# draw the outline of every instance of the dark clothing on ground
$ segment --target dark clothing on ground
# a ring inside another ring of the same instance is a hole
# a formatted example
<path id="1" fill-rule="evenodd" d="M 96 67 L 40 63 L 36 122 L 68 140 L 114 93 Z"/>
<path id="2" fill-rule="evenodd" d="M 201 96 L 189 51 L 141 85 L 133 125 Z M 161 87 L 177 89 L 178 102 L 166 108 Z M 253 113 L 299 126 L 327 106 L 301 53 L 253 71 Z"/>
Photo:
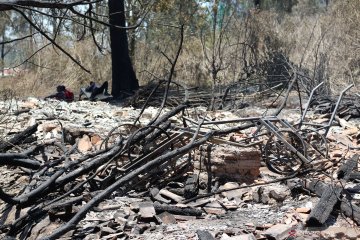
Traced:
<path id="1" fill-rule="evenodd" d="M 91 82 L 89 86 L 87 87 L 86 87 L 85 91 L 88 92 L 92 92 L 94 88 L 98 87 L 96 83 L 95 82 Z"/>
<path id="2" fill-rule="evenodd" d="M 49 96 L 45 97 L 45 99 L 52 98 L 62 101 L 65 101 L 66 100 L 65 93 L 64 91 L 60 91 L 62 92 L 58 92 Z"/>
<path id="3" fill-rule="evenodd" d="M 96 96 L 96 95 L 104 93 L 104 95 L 109 95 L 108 92 L 108 82 L 106 81 L 100 86 L 98 86 L 95 82 L 91 82 L 89 86 L 85 88 L 86 93 L 87 92 L 91 92 L 90 100 L 94 100 Z M 82 95 L 85 93 L 81 90 L 80 92 L 79 99 L 80 100 Z"/>
<path id="4" fill-rule="evenodd" d="M 93 86 L 91 97 L 89 98 L 93 98 L 97 95 L 102 93 L 107 94 L 108 94 L 108 82 L 106 81 L 99 87 L 95 86 L 94 88 Z"/>

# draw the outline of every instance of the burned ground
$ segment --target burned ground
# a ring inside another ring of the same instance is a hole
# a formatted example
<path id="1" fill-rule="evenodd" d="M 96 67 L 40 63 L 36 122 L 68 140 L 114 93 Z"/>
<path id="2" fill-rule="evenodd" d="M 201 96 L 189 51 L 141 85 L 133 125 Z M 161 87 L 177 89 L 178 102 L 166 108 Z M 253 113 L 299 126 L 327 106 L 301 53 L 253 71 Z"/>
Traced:
<path id="1" fill-rule="evenodd" d="M 288 239 L 292 237 L 300 239 L 345 238 L 357 239 L 360 234 L 357 226 L 360 222 L 360 209 L 358 205 L 358 151 L 360 121 L 356 118 L 356 100 L 345 99 L 337 117 L 327 136 L 328 156 L 308 152 L 312 162 L 289 174 L 278 174 L 270 171 L 264 162 L 264 151 L 272 132 L 244 141 L 248 137 L 253 135 L 257 128 L 249 118 L 263 119 L 265 110 L 275 98 L 258 99 L 248 107 L 239 109 L 208 111 L 195 101 L 181 105 L 181 96 L 170 98 L 173 106 L 168 106 L 159 113 L 159 107 L 148 107 L 143 110 L 114 103 L 81 101 L 70 103 L 30 98 L 24 101 L 2 102 L 1 132 L 3 136 L 0 155 L 1 171 L 1 235 L 8 238 L 33 239 L 207 239 Z M 315 103 L 306 116 L 309 121 L 320 123 L 328 122 L 334 102 L 321 100 Z M 292 126 L 301 118 L 295 94 L 290 96 L 288 107 L 280 112 L 279 119 L 286 119 Z M 307 135 L 306 141 L 319 143 L 317 132 Z M 271 116 L 278 109 L 270 108 L 265 115 Z"/>

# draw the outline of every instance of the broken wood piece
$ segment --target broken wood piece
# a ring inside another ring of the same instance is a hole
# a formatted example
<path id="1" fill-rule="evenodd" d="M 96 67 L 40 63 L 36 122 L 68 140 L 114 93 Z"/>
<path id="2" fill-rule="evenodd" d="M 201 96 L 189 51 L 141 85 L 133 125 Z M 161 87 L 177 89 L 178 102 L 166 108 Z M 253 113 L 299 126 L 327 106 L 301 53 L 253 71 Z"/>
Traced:
<path id="1" fill-rule="evenodd" d="M 184 191 L 184 197 L 185 199 L 189 199 L 196 196 L 198 193 L 198 187 L 199 178 L 197 174 L 193 174 L 189 176 L 186 181 Z"/>
<path id="2" fill-rule="evenodd" d="M 24 108 L 26 109 L 21 109 L 14 111 L 13 115 L 14 114 L 16 116 L 20 115 L 20 114 L 29 112 L 31 110 L 28 108 Z"/>
<path id="3" fill-rule="evenodd" d="M 184 188 L 167 188 L 168 191 L 181 197 L 182 196 L 184 195 Z"/>
<path id="4" fill-rule="evenodd" d="M 342 199 L 340 206 L 341 211 L 348 217 L 352 219 L 354 221 L 359 225 L 360 225 L 360 207 L 354 204 L 350 201 L 346 199 Z"/>
<path id="5" fill-rule="evenodd" d="M 301 183 L 303 187 L 304 188 L 314 193 L 319 197 L 321 197 L 323 192 L 327 189 L 328 185 L 319 180 L 315 180 L 313 179 L 311 180 L 307 179 L 301 182 Z"/>
<path id="6" fill-rule="evenodd" d="M 343 189 L 337 188 L 339 187 L 328 186 L 323 192 L 319 201 L 316 205 L 312 210 L 306 222 L 308 226 L 314 226 L 323 225 L 325 222 L 329 217 L 335 206 L 338 202 L 340 198 L 340 194 L 342 190 Z"/>
<path id="7" fill-rule="evenodd" d="M 155 200 L 162 203 L 169 204 L 171 203 L 171 200 L 163 198 L 160 194 L 158 194 L 154 197 L 154 201 Z"/>
<path id="8" fill-rule="evenodd" d="M 2 165 L 15 166 L 27 168 L 35 170 L 40 168 L 41 163 L 35 160 L 28 159 L 27 157 L 22 154 L 2 153 L 0 153 L 0 166 Z"/>
<path id="9" fill-rule="evenodd" d="M 201 216 L 203 212 L 201 210 L 188 207 L 186 208 L 182 208 L 170 205 L 162 204 L 156 202 L 155 201 L 154 206 L 156 213 L 161 213 L 166 211 L 173 214 L 182 215 L 197 216 Z"/>
<path id="10" fill-rule="evenodd" d="M 38 125 L 38 123 L 33 124 L 35 125 L 30 126 L 23 131 L 17 134 L 13 137 L 7 141 L 1 140 L 0 143 L 0 152 L 4 152 L 12 148 L 16 145 L 30 136 L 36 132 Z"/>
<path id="11" fill-rule="evenodd" d="M 307 224 L 313 225 L 317 225 L 325 223 L 325 222 L 331 213 L 334 207 L 338 202 L 340 198 L 340 194 L 342 191 L 340 187 L 328 185 L 318 180 L 306 180 L 302 182 L 304 188 L 314 192 L 317 196 L 321 197 L 318 203 L 312 211 L 307 220 Z M 349 209 L 348 212 L 344 214 L 349 214 L 351 217 L 351 212 Z M 346 204 L 342 207 L 346 209 Z M 360 219 L 360 213 L 359 215 L 359 221 Z M 343 209 L 340 210 L 344 211 Z"/>
<path id="12" fill-rule="evenodd" d="M 162 203 L 170 204 L 171 202 L 171 200 L 163 198 L 159 193 L 159 189 L 157 188 L 151 188 L 150 190 L 150 194 L 153 199 L 154 200 L 155 200 Z"/>
<path id="13" fill-rule="evenodd" d="M 347 160 L 345 164 L 341 165 L 337 173 L 337 178 L 339 179 L 343 179 L 347 180 L 349 179 L 351 174 L 354 169 L 357 169 L 358 164 L 359 156 L 358 154 L 354 154 L 349 160 Z"/>
<path id="14" fill-rule="evenodd" d="M 351 172 L 349 175 L 349 180 L 359 180 L 360 178 L 360 172 L 356 172 L 358 171 L 355 172 Z"/>
<path id="15" fill-rule="evenodd" d="M 174 201 L 178 203 L 183 201 L 184 199 L 184 198 L 169 191 L 165 189 L 161 189 L 159 192 L 159 194 L 168 198 L 169 198 Z"/>

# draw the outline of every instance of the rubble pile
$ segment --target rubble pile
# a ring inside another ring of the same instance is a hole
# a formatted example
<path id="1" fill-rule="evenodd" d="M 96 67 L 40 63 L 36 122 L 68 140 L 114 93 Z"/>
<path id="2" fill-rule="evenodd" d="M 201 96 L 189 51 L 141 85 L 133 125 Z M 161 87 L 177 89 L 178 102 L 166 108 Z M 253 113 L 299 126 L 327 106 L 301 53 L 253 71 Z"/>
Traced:
<path id="1" fill-rule="evenodd" d="M 345 118 L 343 119 L 348 120 L 352 118 L 359 118 L 360 116 L 360 110 L 359 97 L 358 96 L 353 98 L 349 97 L 346 98 L 341 101 L 340 106 L 338 112 L 338 116 L 341 118 Z M 316 113 L 322 114 L 326 114 L 326 113 L 330 114 L 333 110 L 336 104 L 336 99 L 334 99 L 327 97 L 320 97 L 311 104 L 314 109 Z"/>
<path id="2" fill-rule="evenodd" d="M 360 224 L 359 188 L 359 133 L 360 122 L 349 123 L 344 119 L 338 118 L 339 124 L 330 128 L 328 139 L 329 157 L 321 157 L 289 174 L 279 174 L 269 170 L 264 162 L 264 148 L 271 149 L 273 143 L 283 152 L 281 142 L 275 142 L 272 132 L 262 133 L 251 139 L 252 134 L 257 132 L 259 126 L 231 112 L 221 111 L 207 113 L 204 109 L 191 107 L 187 104 L 177 104 L 173 107 L 162 110 L 150 107 L 143 110 L 102 102 L 79 101 L 71 103 L 39 100 L 31 98 L 25 101 L 1 101 L 0 142 L 0 165 L 2 176 L 0 183 L 0 235 L 9 239 L 199 239 L 333 239 L 342 238 L 357 239 L 360 235 L 357 225 Z M 318 121 L 328 116 L 310 113 L 310 119 Z M 281 114 L 288 117 L 288 122 L 296 122 L 288 112 L 285 108 Z M 294 159 L 294 154 L 281 152 L 282 156 Z M 288 143 L 294 143 L 295 135 L 289 137 Z M 306 141 L 314 135 L 306 135 L 302 141 Z M 276 159 L 272 164 L 284 165 Z M 292 166 L 284 164 L 285 171 Z"/>

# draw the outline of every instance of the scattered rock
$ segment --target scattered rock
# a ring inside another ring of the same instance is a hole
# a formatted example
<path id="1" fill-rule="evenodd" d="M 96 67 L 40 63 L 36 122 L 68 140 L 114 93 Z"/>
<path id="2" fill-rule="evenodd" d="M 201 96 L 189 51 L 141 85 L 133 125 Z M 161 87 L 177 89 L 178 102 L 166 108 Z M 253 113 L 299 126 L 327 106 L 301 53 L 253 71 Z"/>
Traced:
<path id="1" fill-rule="evenodd" d="M 356 229 L 348 227 L 338 227 L 332 226 L 327 229 L 323 231 L 321 231 L 321 236 L 325 237 L 327 239 L 359 239 L 360 237 L 360 231 Z"/>
<path id="2" fill-rule="evenodd" d="M 223 239 L 226 240 L 254 240 L 258 239 L 254 236 L 255 235 L 251 233 L 249 234 L 244 234 L 230 237 L 226 238 Z M 224 238 L 222 238 L 220 238 L 222 239 Z"/>
<path id="3" fill-rule="evenodd" d="M 94 135 L 92 135 L 91 138 L 91 143 L 94 145 L 96 145 L 102 140 L 100 136 L 96 134 Z"/>
<path id="4" fill-rule="evenodd" d="M 162 213 L 158 215 L 156 215 L 156 217 L 158 220 L 160 222 L 164 224 L 176 224 L 177 222 L 175 216 L 171 214 L 165 211 L 165 212 Z"/>
<path id="5" fill-rule="evenodd" d="M 143 202 L 139 203 L 139 213 L 141 218 L 153 218 L 156 214 L 155 209 L 152 202 Z"/>
<path id="6" fill-rule="evenodd" d="M 280 202 L 284 201 L 287 196 L 284 192 L 277 191 L 275 190 L 271 190 L 269 193 L 269 197 L 273 198 L 274 199 L 278 202 Z"/>
<path id="7" fill-rule="evenodd" d="M 264 235 L 272 239 L 278 240 L 282 240 L 287 238 L 288 236 L 289 238 L 289 232 L 292 230 L 293 226 L 291 226 L 284 224 L 276 224 L 265 231 L 263 234 Z"/>
<path id="8" fill-rule="evenodd" d="M 90 139 L 88 135 L 84 135 L 79 141 L 78 146 L 79 151 L 83 153 L 87 152 L 87 151 L 91 150 L 92 146 Z"/>
<path id="9" fill-rule="evenodd" d="M 311 209 L 306 207 L 301 207 L 303 208 L 298 208 L 297 207 L 296 212 L 301 213 L 310 213 Z"/>
<path id="10" fill-rule="evenodd" d="M 201 240 L 215 240 L 215 239 L 211 233 L 205 230 L 197 230 L 196 232 L 198 236 L 198 239 Z"/>
<path id="11" fill-rule="evenodd" d="M 258 203 L 262 203 L 267 204 L 269 201 L 269 192 L 264 188 L 266 187 L 261 187 L 257 188 L 253 193 L 253 200 Z"/>

